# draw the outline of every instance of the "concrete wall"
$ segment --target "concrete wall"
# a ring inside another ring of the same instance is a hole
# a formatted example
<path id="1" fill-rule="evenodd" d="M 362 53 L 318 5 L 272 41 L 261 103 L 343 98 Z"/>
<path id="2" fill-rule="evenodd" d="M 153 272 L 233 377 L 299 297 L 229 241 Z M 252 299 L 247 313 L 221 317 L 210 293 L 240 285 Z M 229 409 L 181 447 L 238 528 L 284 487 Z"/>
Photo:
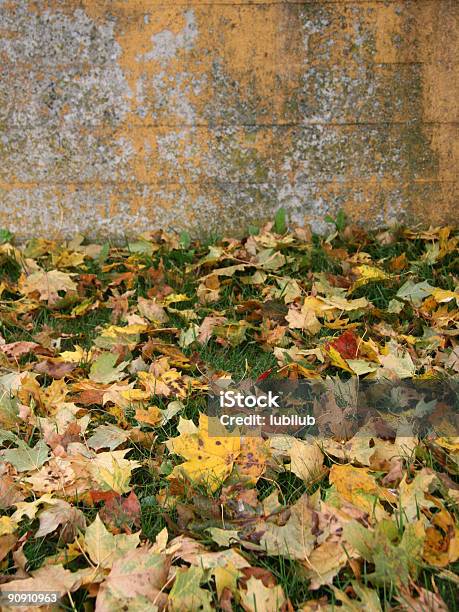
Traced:
<path id="1" fill-rule="evenodd" d="M 240 228 L 247 221 L 269 217 L 282 204 L 294 221 L 310 220 L 319 228 L 324 215 L 343 207 L 351 217 L 378 225 L 394 219 L 437 223 L 456 220 L 458 88 L 457 83 L 457 0 L 313 0 L 309 2 L 274 0 L 0 0 L 0 223 L 23 237 L 38 233 L 50 236 L 71 235 L 77 230 L 93 235 L 120 234 L 155 227 L 200 230 Z"/>

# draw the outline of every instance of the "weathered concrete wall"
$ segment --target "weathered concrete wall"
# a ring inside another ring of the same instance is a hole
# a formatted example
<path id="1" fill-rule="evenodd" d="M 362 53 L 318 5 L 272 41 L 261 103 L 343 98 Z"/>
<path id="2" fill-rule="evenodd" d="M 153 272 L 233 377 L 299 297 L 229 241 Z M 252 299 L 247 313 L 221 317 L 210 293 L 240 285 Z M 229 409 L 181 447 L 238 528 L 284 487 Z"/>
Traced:
<path id="1" fill-rule="evenodd" d="M 0 226 L 7 226 L 22 237 L 34 234 L 71 235 L 75 232 L 120 234 L 155 227 L 203 230 L 240 227 L 247 221 L 270 216 L 282 204 L 295 221 L 310 220 L 319 224 L 325 213 L 344 208 L 352 217 L 378 224 L 395 219 L 428 222 L 456 221 L 458 88 L 457 83 L 457 0 L 313 0 L 309 2 L 274 0 L 0 0 Z"/>

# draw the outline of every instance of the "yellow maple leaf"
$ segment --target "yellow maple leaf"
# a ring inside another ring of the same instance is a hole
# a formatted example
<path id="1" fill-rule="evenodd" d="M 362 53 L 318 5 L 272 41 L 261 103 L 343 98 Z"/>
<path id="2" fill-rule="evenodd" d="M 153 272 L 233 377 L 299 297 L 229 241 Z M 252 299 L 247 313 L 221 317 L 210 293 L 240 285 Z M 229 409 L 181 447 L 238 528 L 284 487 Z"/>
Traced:
<path id="1" fill-rule="evenodd" d="M 64 268 L 68 268 L 77 267 L 84 263 L 86 257 L 86 253 L 64 250 L 59 253 L 52 253 L 52 263 L 55 267 L 60 269 Z"/>
<path id="2" fill-rule="evenodd" d="M 347 362 L 342 356 L 337 349 L 330 345 L 328 346 L 322 346 L 322 351 L 324 355 L 330 357 L 331 364 L 352 374 L 354 374 L 354 372 L 350 367 Z"/>
<path id="3" fill-rule="evenodd" d="M 448 302 L 452 300 L 456 300 L 456 302 L 459 306 L 459 292 L 452 291 L 446 290 L 439 288 L 434 288 L 431 292 L 431 294 L 436 301 L 436 302 L 441 303 Z"/>
<path id="4" fill-rule="evenodd" d="M 260 437 L 246 437 L 241 440 L 240 453 L 236 461 L 237 475 L 243 482 L 255 484 L 266 470 L 266 464 L 270 454 L 270 450 L 268 441 L 264 440 Z"/>
<path id="5" fill-rule="evenodd" d="M 124 450 L 99 453 L 92 459 L 89 467 L 93 480 L 105 491 L 112 490 L 120 494 L 127 493 L 130 489 L 129 483 L 131 476 L 132 470 L 141 465 L 136 461 L 125 459 L 124 456 L 130 449 L 124 449 Z"/>
<path id="6" fill-rule="evenodd" d="M 353 284 L 350 290 L 350 293 L 356 289 L 370 282 L 375 282 L 380 281 L 387 280 L 391 278 L 389 274 L 378 268 L 374 266 L 364 264 L 357 267 L 353 271 L 359 276 Z"/>
<path id="7" fill-rule="evenodd" d="M 92 350 L 87 350 L 76 344 L 73 351 L 64 351 L 59 354 L 60 359 L 65 362 L 78 363 L 84 361 L 90 361 L 92 357 Z"/>
<path id="8" fill-rule="evenodd" d="M 7 535 L 11 534 L 15 532 L 18 526 L 16 521 L 11 517 L 6 516 L 2 516 L 1 518 L 0 516 L 0 536 Z"/>
<path id="9" fill-rule="evenodd" d="M 182 377 L 181 373 L 176 369 L 170 367 L 167 357 L 163 357 L 156 360 L 152 365 L 149 372 L 139 371 L 138 378 L 140 383 L 149 394 L 154 395 L 162 395 L 168 397 L 172 392 L 186 397 L 186 390 L 181 388 L 177 383 Z"/>
<path id="10" fill-rule="evenodd" d="M 138 546 L 140 539 L 140 532 L 128 535 L 124 534 L 114 535 L 108 531 L 97 513 L 95 520 L 87 527 L 84 538 L 84 547 L 91 560 L 96 566 L 100 566 L 104 568 L 110 568 L 116 559 L 120 558 Z"/>
<path id="11" fill-rule="evenodd" d="M 186 459 L 185 463 L 175 467 L 169 478 L 175 478 L 184 475 L 194 483 L 207 485 L 214 492 L 230 474 L 235 460 L 241 452 L 240 437 L 235 435 L 209 435 L 209 417 L 201 413 L 197 433 L 183 433 L 178 437 L 170 439 L 166 444 L 170 452 L 180 455 Z"/>
<path id="12" fill-rule="evenodd" d="M 136 335 L 144 332 L 148 329 L 147 325 L 137 323 L 132 325 L 122 326 L 111 325 L 104 330 L 103 335 L 107 337 L 115 338 L 118 336 L 132 335 Z"/>
<path id="13" fill-rule="evenodd" d="M 349 465 L 338 465 L 336 464 L 331 467 L 329 478 L 330 482 L 334 485 L 340 497 L 379 520 L 386 517 L 386 513 L 379 500 L 383 500 L 390 503 L 395 504 L 397 500 L 396 496 L 389 490 L 379 485 L 366 468 L 359 468 Z"/>

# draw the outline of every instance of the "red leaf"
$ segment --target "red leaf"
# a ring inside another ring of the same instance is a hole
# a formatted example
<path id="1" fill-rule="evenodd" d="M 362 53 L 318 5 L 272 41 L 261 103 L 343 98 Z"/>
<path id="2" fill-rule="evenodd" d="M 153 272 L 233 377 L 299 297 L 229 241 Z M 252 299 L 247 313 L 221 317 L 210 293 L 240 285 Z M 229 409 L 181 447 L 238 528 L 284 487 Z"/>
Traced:
<path id="1" fill-rule="evenodd" d="M 133 490 L 127 498 L 117 496 L 107 500 L 100 513 L 101 518 L 109 529 L 116 533 L 122 531 L 131 532 L 133 528 L 140 528 L 140 521 L 141 509 L 139 501 Z"/>
<path id="2" fill-rule="evenodd" d="M 97 503 L 103 501 L 107 502 L 108 501 L 112 500 L 114 498 L 119 497 L 117 493 L 114 491 L 106 491 L 108 492 L 92 490 L 91 489 L 90 493 L 93 503 Z"/>
<path id="3" fill-rule="evenodd" d="M 270 368 L 261 374 L 256 380 L 258 382 L 263 380 L 269 377 L 269 376 L 273 370 L 273 368 Z"/>
<path id="4" fill-rule="evenodd" d="M 358 337 L 350 330 L 346 330 L 343 334 L 333 341 L 330 345 L 337 350 L 344 359 L 352 359 L 357 357 L 358 349 Z"/>

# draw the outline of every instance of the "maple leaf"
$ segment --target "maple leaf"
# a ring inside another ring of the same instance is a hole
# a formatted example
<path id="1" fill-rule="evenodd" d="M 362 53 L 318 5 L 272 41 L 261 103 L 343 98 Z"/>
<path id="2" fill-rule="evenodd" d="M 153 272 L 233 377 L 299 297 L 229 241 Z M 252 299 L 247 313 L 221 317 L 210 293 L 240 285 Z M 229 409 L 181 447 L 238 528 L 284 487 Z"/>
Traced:
<path id="1" fill-rule="evenodd" d="M 316 478 L 320 474 L 324 459 L 324 455 L 316 443 L 307 442 L 294 438 L 288 451 L 291 461 L 290 468 L 293 473 L 306 482 L 311 481 Z"/>
<path id="2" fill-rule="evenodd" d="M 31 577 L 4 583 L 0 585 L 0 592 L 7 592 L 13 590 L 20 593 L 27 592 L 49 592 L 51 586 L 53 592 L 57 592 L 61 597 L 79 587 L 80 583 L 80 577 L 78 573 L 72 573 L 69 569 L 64 569 L 62 565 L 48 565 L 31 572 Z"/>
<path id="3" fill-rule="evenodd" d="M 28 354 L 32 352 L 39 347 L 39 344 L 35 342 L 30 342 L 21 341 L 5 344 L 0 344 L 0 351 L 4 353 L 8 358 L 13 359 L 17 359 L 22 356 Z"/>
<path id="4" fill-rule="evenodd" d="M 123 534 L 117 535 L 113 535 L 107 530 L 98 514 L 94 521 L 87 528 L 84 537 L 84 548 L 93 563 L 104 568 L 110 568 L 116 560 L 121 558 L 127 553 L 138 547 L 140 540 L 140 532 L 128 535 Z"/>
<path id="5" fill-rule="evenodd" d="M 240 453 L 240 437 L 233 435 L 226 435 L 226 437 L 209 434 L 209 417 L 201 413 L 199 420 L 198 433 L 183 433 L 178 437 L 170 439 L 166 444 L 170 452 L 180 455 L 185 458 L 186 462 L 175 467 L 169 478 L 176 478 L 183 474 L 194 483 L 207 485 L 211 491 L 215 491 L 232 471 L 234 462 Z"/>
<path id="6" fill-rule="evenodd" d="M 43 440 L 39 440 L 33 448 L 31 448 L 23 441 L 18 439 L 14 441 L 18 444 L 17 448 L 1 451 L 4 460 L 12 464 L 19 472 L 23 472 L 36 469 L 42 466 L 48 459 L 50 449 Z"/>
<path id="7" fill-rule="evenodd" d="M 161 591 L 167 582 L 170 565 L 170 558 L 153 552 L 147 545 L 127 552 L 118 559 L 114 561 L 109 574 L 98 591 L 96 603 L 96 612 L 110 612 L 123 609 L 140 610 L 154 609 L 155 606 L 163 608 L 167 600 L 167 595 Z"/>
<path id="8" fill-rule="evenodd" d="M 150 395 L 162 395 L 168 398 L 174 391 L 179 394 L 183 393 L 182 389 L 179 383 L 181 376 L 180 372 L 174 368 L 170 368 L 168 357 L 162 357 L 151 364 L 149 372 L 139 372 L 138 375 L 139 382 Z"/>
<path id="9" fill-rule="evenodd" d="M 417 585 L 413 585 L 413 589 L 416 593 L 417 597 L 414 597 L 410 592 L 409 588 L 402 584 L 399 589 L 400 595 L 395 598 L 399 601 L 403 609 L 412 612 L 448 612 L 449 608 L 448 607 L 438 592 L 432 592 Z"/>
<path id="10" fill-rule="evenodd" d="M 103 448 L 108 448 L 112 451 L 129 439 L 129 433 L 114 425 L 99 425 L 94 431 L 92 435 L 87 442 L 89 447 L 97 451 Z"/>
<path id="11" fill-rule="evenodd" d="M 45 508 L 38 512 L 38 516 L 40 521 L 39 528 L 35 534 L 36 538 L 45 536 L 61 527 L 60 532 L 61 539 L 65 542 L 69 542 L 73 541 L 79 530 L 85 530 L 86 522 L 83 512 L 79 509 L 70 505 L 67 501 L 56 499 L 50 504 L 46 504 Z"/>
<path id="12" fill-rule="evenodd" d="M 358 288 L 371 282 L 378 282 L 390 279 L 390 275 L 375 266 L 371 266 L 365 264 L 357 266 L 354 270 L 358 277 L 351 287 L 350 292 L 352 292 Z"/>
<path id="13" fill-rule="evenodd" d="M 241 439 L 240 448 L 240 452 L 236 460 L 235 465 L 236 471 L 235 476 L 248 485 L 250 483 L 255 484 L 265 472 L 270 454 L 270 451 L 268 442 L 256 437 L 245 437 Z"/>
<path id="14" fill-rule="evenodd" d="M 148 300 L 142 297 L 139 297 L 138 302 L 138 308 L 140 313 L 150 321 L 157 323 L 163 323 L 167 322 L 169 318 L 166 312 L 162 306 L 153 300 Z"/>
<path id="15" fill-rule="evenodd" d="M 19 288 L 22 294 L 29 295 L 38 292 L 40 301 L 47 301 L 49 305 L 53 305 L 61 299 L 58 292 L 61 291 L 65 293 L 77 290 L 77 286 L 72 279 L 73 274 L 65 273 L 57 270 L 53 270 L 48 272 L 44 271 L 35 272 L 27 277 L 21 277 L 19 284 Z"/>
<path id="16" fill-rule="evenodd" d="M 164 413 L 160 409 L 155 406 L 149 406 L 147 410 L 141 409 L 136 409 L 135 416 L 136 420 L 142 423 L 145 423 L 154 426 L 164 422 Z"/>
<path id="17" fill-rule="evenodd" d="M 211 600 L 211 593 L 199 587 L 204 578 L 204 569 L 193 566 L 188 569 L 178 567 L 173 587 L 169 594 L 168 606 L 171 611 L 177 612 L 180 610 L 200 610 L 203 612 L 211 612 L 212 608 L 210 604 Z"/>
<path id="18" fill-rule="evenodd" d="M 307 496 L 302 496 L 290 509 L 290 516 L 285 525 L 280 526 L 273 523 L 267 523 L 260 544 L 268 555 L 280 555 L 299 560 L 303 560 L 307 559 L 314 547 L 317 538 L 312 534 L 313 520 L 313 511 L 308 502 Z"/>
<path id="19" fill-rule="evenodd" d="M 307 567 L 306 575 L 310 580 L 309 588 L 314 591 L 325 585 L 332 585 L 333 580 L 338 573 L 348 562 L 350 555 L 349 551 L 345 550 L 339 541 L 332 539 L 326 541 L 312 551 L 309 556 L 303 564 Z"/>
<path id="20" fill-rule="evenodd" d="M 426 537 L 424 542 L 423 559 L 432 566 L 437 567 L 445 567 L 459 559 L 459 529 L 453 516 L 444 508 L 440 507 L 440 511 L 432 516 L 431 521 L 431 525 L 426 528 Z M 438 502 L 434 505 L 440 506 Z"/>
<path id="21" fill-rule="evenodd" d="M 315 334 L 319 332 L 322 326 L 318 319 L 314 310 L 308 307 L 308 306 L 305 302 L 300 310 L 299 310 L 292 306 L 285 318 L 291 329 L 302 329 L 311 334 Z"/>
<path id="22" fill-rule="evenodd" d="M 90 379 L 96 382 L 106 384 L 120 380 L 123 371 L 128 364 L 127 362 L 123 362 L 116 366 L 115 365 L 118 359 L 118 356 L 112 353 L 101 353 L 93 363 L 92 363 L 89 375 Z"/>
<path id="23" fill-rule="evenodd" d="M 121 450 L 101 453 L 97 454 L 90 462 L 88 468 L 93 479 L 102 490 L 112 490 L 120 494 L 129 492 L 130 488 L 129 484 L 131 476 L 132 470 L 141 465 L 136 461 L 125 459 L 124 455 L 132 449 Z"/>
<path id="24" fill-rule="evenodd" d="M 287 600 L 281 586 L 279 585 L 269 587 L 265 586 L 262 580 L 251 577 L 246 584 L 246 590 L 241 591 L 241 602 L 243 607 L 246 612 L 257 612 L 261 610 L 265 612 L 277 612 L 282 609 Z"/>
<path id="25" fill-rule="evenodd" d="M 120 496 L 113 497 L 106 501 L 105 505 L 100 512 L 100 516 L 106 525 L 110 527 L 112 531 L 118 532 L 122 530 L 130 532 L 134 526 L 140 529 L 141 507 L 138 498 L 132 490 L 126 499 Z"/>
<path id="26" fill-rule="evenodd" d="M 344 359 L 354 359 L 357 357 L 358 347 L 358 337 L 350 330 L 346 330 L 345 332 L 332 342 L 331 341 L 330 346 L 334 347 Z"/>
<path id="27" fill-rule="evenodd" d="M 334 484 L 340 496 L 350 502 L 355 506 L 363 509 L 378 520 L 388 516 L 379 501 L 379 499 L 395 504 L 396 500 L 395 495 L 383 487 L 378 485 L 374 477 L 364 468 L 359 468 L 348 465 L 335 465 L 331 467 L 329 478 L 330 482 Z"/>
<path id="28" fill-rule="evenodd" d="M 422 553 L 425 536 L 425 528 L 421 520 L 406 525 L 402 536 L 400 539 L 396 524 L 388 520 L 383 520 L 376 524 L 374 530 L 368 530 L 355 520 L 344 525 L 343 537 L 366 561 L 375 564 L 375 571 L 366 578 L 372 583 L 378 586 L 386 584 L 407 584 L 411 575 L 415 578 L 419 570 L 419 561 Z"/>
<path id="29" fill-rule="evenodd" d="M 377 591 L 373 590 L 354 581 L 351 583 L 353 589 L 358 597 L 358 601 L 349 597 L 346 593 L 341 591 L 337 588 L 333 586 L 333 592 L 338 600 L 343 603 L 342 609 L 351 612 L 358 612 L 361 610 L 365 610 L 368 612 L 382 612 L 383 610 L 380 603 Z"/>
<path id="30" fill-rule="evenodd" d="M 436 506 L 435 502 L 430 497 L 430 491 L 434 489 L 438 484 L 438 480 L 436 474 L 427 468 L 424 468 L 417 473 L 412 481 L 408 483 L 406 475 L 399 486 L 399 501 L 401 510 L 408 521 L 412 521 L 416 519 L 420 511 L 424 508 L 431 508 Z"/>

